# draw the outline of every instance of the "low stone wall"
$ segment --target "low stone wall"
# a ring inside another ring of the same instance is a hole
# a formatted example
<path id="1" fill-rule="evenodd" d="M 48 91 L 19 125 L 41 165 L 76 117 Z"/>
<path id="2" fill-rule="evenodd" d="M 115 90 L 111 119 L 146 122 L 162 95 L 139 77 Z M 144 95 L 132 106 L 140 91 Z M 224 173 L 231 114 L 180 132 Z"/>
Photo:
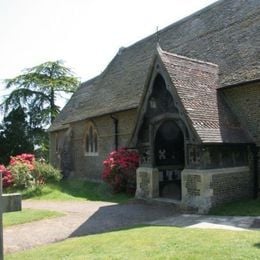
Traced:
<path id="1" fill-rule="evenodd" d="M 242 167 L 237 167 L 217 169 L 205 169 L 201 170 L 195 169 L 184 169 L 181 174 L 182 182 L 182 195 L 181 206 L 183 210 L 192 210 L 202 214 L 208 212 L 213 206 L 227 202 L 234 201 L 243 198 L 249 198 L 253 196 L 253 175 L 248 166 L 244 166 Z M 136 198 L 143 198 L 147 199 L 159 197 L 159 173 L 158 169 L 150 167 L 139 167 L 137 170 L 137 183 Z"/>
<path id="2" fill-rule="evenodd" d="M 244 198 L 253 197 L 253 177 L 250 171 L 249 167 L 244 166 L 242 167 L 238 167 L 218 169 L 197 170 L 195 169 L 184 169 L 182 172 L 182 203 L 184 207 L 190 207 L 198 209 L 198 213 L 206 213 L 212 207 L 219 204 Z"/>

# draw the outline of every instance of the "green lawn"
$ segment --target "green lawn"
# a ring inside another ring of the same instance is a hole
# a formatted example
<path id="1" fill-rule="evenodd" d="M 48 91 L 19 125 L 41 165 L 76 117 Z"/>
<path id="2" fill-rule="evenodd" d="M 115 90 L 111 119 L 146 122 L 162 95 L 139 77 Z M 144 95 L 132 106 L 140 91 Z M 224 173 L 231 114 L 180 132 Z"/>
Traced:
<path id="1" fill-rule="evenodd" d="M 25 223 L 39 220 L 48 218 L 59 217 L 64 215 L 63 213 L 54 211 L 46 210 L 27 209 L 23 209 L 23 210 L 19 212 L 15 212 L 5 213 L 3 215 L 3 223 L 4 227 L 21 224 Z"/>
<path id="2" fill-rule="evenodd" d="M 260 198 L 259 198 L 255 200 L 245 200 L 237 202 L 228 203 L 217 207 L 213 209 L 208 213 L 213 215 L 230 216 L 260 216 Z"/>
<path id="3" fill-rule="evenodd" d="M 94 201 L 105 201 L 121 203 L 127 202 L 129 199 L 134 198 L 124 194 L 113 194 L 107 184 L 103 183 L 96 183 L 88 181 L 76 180 L 66 180 L 59 183 L 45 185 L 42 189 L 31 189 L 21 192 L 23 196 L 23 199 L 48 200 L 67 201 L 65 200 L 73 201 L 71 200 L 87 201 L 85 200 Z M 244 216 L 260 216 L 260 199 L 256 200 L 247 200 L 238 202 L 230 203 L 220 206 L 211 210 L 209 214 L 215 215 Z"/>
<path id="4" fill-rule="evenodd" d="M 42 189 L 33 189 L 22 192 L 23 198 L 26 199 L 30 198 L 38 200 L 58 200 L 62 201 L 71 200 L 78 200 L 103 201 L 116 202 L 120 203 L 128 201 L 130 197 L 124 194 L 112 194 L 108 186 L 104 183 L 96 183 L 87 181 L 77 180 L 66 180 L 59 183 L 53 184 L 49 184 L 45 185 Z"/>
<path id="5" fill-rule="evenodd" d="M 101 234 L 69 239 L 65 241 L 14 254 L 6 255 L 6 259 L 38 259 L 103 259 L 160 259 L 191 259 L 195 260 L 208 259 L 259 259 L 260 253 L 260 231 L 248 231 L 244 232 L 217 230 L 209 230 L 189 229 L 170 227 L 161 227 L 147 226 L 145 227 L 138 227 L 130 229 Z"/>

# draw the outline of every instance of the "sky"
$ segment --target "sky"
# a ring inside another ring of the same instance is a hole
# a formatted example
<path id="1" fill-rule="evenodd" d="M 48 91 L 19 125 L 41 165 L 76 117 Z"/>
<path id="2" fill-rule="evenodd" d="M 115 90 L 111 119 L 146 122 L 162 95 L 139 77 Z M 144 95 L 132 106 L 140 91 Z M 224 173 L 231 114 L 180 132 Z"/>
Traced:
<path id="1" fill-rule="evenodd" d="M 11 78 L 17 76 L 25 69 L 35 66 L 47 61 L 63 60 L 66 66 L 70 67 L 82 82 L 101 73 L 116 54 L 120 47 L 126 47 L 147 36 L 156 32 L 156 28 L 161 29 L 191 14 L 216 1 L 217 0 L 163 0 L 157 1 L 151 0 L 48 0 L 0 0 L 0 100 L 7 93 L 4 89 L 3 79 Z"/>

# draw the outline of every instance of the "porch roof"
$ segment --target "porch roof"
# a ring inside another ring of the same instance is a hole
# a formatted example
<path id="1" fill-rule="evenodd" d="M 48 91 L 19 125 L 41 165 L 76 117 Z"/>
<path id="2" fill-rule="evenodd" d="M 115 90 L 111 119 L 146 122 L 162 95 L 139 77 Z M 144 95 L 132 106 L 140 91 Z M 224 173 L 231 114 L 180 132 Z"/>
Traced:
<path id="1" fill-rule="evenodd" d="M 171 87 L 175 89 L 183 105 L 185 115 L 187 116 L 202 143 L 252 143 L 252 141 L 247 133 L 243 130 L 234 114 L 233 114 L 221 93 L 217 90 L 220 86 L 218 72 L 218 66 L 212 63 L 202 61 L 181 56 L 158 49 L 158 54 L 170 78 L 172 83 Z"/>

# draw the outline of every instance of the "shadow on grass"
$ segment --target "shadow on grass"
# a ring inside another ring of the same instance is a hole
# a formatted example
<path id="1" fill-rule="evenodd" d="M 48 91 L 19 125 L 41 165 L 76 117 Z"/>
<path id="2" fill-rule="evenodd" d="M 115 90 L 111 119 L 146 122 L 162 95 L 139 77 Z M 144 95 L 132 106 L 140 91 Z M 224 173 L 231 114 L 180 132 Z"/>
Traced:
<path id="1" fill-rule="evenodd" d="M 255 245 L 254 243 L 254 247 L 258 248 L 259 250 L 260 248 L 260 243 L 256 243 Z"/>
<path id="2" fill-rule="evenodd" d="M 45 186 L 33 188 L 22 192 L 23 198 L 24 199 L 34 198 L 35 199 L 71 200 L 76 199 L 82 200 L 97 201 L 104 201 L 120 203 L 126 202 L 133 197 L 131 197 L 125 194 L 113 194 L 110 188 L 107 184 L 103 183 L 98 183 L 80 180 L 63 180 L 59 183 L 54 183 L 45 185 Z"/>

